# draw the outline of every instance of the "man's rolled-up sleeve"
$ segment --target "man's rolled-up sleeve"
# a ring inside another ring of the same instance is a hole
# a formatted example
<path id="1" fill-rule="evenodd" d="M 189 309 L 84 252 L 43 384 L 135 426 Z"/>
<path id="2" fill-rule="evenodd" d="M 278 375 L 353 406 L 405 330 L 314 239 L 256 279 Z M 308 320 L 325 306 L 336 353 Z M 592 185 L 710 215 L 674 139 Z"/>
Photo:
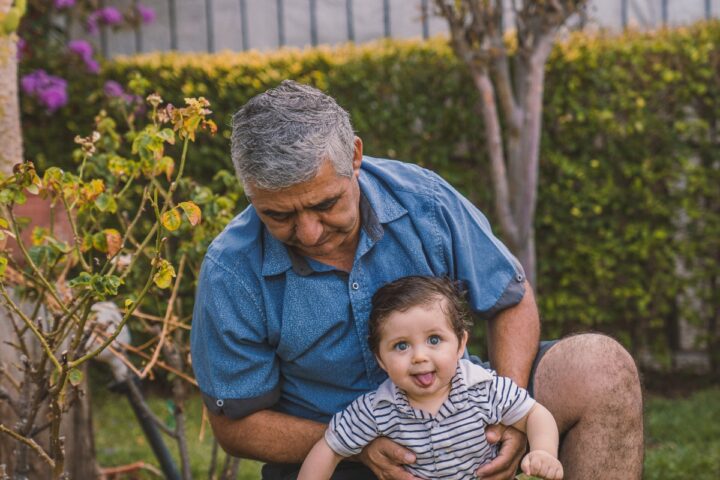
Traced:
<path id="1" fill-rule="evenodd" d="M 436 197 L 438 230 L 437 235 L 443 255 L 447 259 L 451 277 L 465 282 L 468 289 L 468 299 L 471 309 L 485 318 L 491 318 L 500 311 L 519 303 L 525 293 L 525 274 L 519 262 L 493 233 L 487 218 L 468 200 L 442 179 L 437 176 Z"/>
<path id="2" fill-rule="evenodd" d="M 254 292 L 250 283 L 208 255 L 205 259 L 200 273 L 196 295 L 191 332 L 192 366 L 206 405 L 212 413 L 235 419 L 244 417 L 256 411 L 272 407 L 280 397 L 279 368 L 274 349 L 269 345 L 267 330 L 260 292 Z"/>

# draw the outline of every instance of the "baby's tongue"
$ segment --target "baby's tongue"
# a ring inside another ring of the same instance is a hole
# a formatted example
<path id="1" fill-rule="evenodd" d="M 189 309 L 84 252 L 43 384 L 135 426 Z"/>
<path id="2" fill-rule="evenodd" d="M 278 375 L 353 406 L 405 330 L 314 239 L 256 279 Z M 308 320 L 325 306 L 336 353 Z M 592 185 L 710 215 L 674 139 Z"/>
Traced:
<path id="1" fill-rule="evenodd" d="M 418 381 L 422 386 L 426 386 L 426 387 L 431 385 L 434 377 L 434 375 L 431 371 L 430 373 L 420 374 L 415 376 Z"/>

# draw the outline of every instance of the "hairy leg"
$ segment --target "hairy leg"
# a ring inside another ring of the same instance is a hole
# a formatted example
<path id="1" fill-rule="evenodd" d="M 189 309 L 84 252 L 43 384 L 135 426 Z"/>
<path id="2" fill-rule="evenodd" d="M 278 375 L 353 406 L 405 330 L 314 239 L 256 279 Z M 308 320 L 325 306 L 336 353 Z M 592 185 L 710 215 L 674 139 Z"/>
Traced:
<path id="1" fill-rule="evenodd" d="M 563 339 L 550 349 L 542 359 L 536 371 L 534 392 L 537 400 L 552 412 L 558 424 L 561 436 L 560 457 L 567 480 L 600 478 L 626 480 L 641 478 L 643 455 L 642 395 L 638 373 L 633 359 L 623 347 L 610 337 L 597 334 L 582 334 Z"/>

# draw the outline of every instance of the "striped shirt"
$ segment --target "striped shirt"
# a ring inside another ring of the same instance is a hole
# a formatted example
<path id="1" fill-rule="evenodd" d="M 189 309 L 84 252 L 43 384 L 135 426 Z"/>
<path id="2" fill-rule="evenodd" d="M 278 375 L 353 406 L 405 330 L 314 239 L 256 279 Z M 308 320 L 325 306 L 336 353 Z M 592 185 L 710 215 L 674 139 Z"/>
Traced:
<path id="1" fill-rule="evenodd" d="M 388 379 L 376 390 L 363 395 L 333 417 L 325 434 L 325 439 L 334 452 L 344 457 L 358 454 L 366 445 L 379 436 L 385 436 L 413 451 L 416 456 L 416 463 L 404 466 L 411 474 L 424 479 L 474 479 L 477 468 L 497 456 L 497 448 L 486 441 L 485 430 L 486 425 L 501 423 L 507 425 L 512 425 L 524 417 L 535 403 L 526 390 L 518 386 L 508 378 L 499 376 L 462 358 L 453 377 L 449 396 L 435 416 L 411 406 L 404 391 L 396 386 Z"/>

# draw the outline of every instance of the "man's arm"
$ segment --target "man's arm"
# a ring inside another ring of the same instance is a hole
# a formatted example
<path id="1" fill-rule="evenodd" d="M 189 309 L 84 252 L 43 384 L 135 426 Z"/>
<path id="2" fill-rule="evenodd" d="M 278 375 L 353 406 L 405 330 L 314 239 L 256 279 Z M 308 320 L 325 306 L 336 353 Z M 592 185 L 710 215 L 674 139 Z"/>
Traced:
<path id="1" fill-rule="evenodd" d="M 539 315 L 530 283 L 525 281 L 525 295 L 517 305 L 504 310 L 488 322 L 488 347 L 491 365 L 500 375 L 510 378 L 520 386 L 527 387 L 532 366 L 538 347 L 540 331 Z M 497 457 L 489 463 L 478 469 L 477 474 L 486 480 L 501 480 L 513 478 L 518 465 L 525 451 L 526 441 L 524 434 L 514 429 L 500 426 L 491 426 L 486 429 L 486 435 L 489 442 L 494 443 L 501 442 L 501 448 Z"/>
<path id="2" fill-rule="evenodd" d="M 243 418 L 234 420 L 222 415 L 209 414 L 210 422 L 215 436 L 219 443 L 225 451 L 234 456 L 253 459 L 267 462 L 290 463 L 301 463 L 316 442 L 322 438 L 327 425 L 309 420 L 269 410 L 261 410 Z"/>
<path id="3" fill-rule="evenodd" d="M 209 414 L 210 422 L 215 436 L 221 446 L 225 451 L 234 456 L 267 462 L 290 463 L 302 463 L 314 445 L 323 437 L 327 425 L 293 416 L 269 410 L 261 410 L 241 419 L 233 420 L 221 415 Z M 415 457 L 412 452 L 384 437 L 380 437 L 368 444 L 360 455 L 351 459 L 361 461 L 382 478 L 393 480 L 419 480 L 402 468 L 402 464 L 414 463 Z"/>
<path id="4" fill-rule="evenodd" d="M 522 387 L 527 387 L 532 364 L 537 352 L 540 335 L 540 321 L 532 287 L 526 280 L 524 285 L 525 293 L 520 303 L 501 312 L 488 322 L 488 346 L 490 361 L 493 369 L 497 371 L 499 375 L 511 378 L 515 383 Z"/>

